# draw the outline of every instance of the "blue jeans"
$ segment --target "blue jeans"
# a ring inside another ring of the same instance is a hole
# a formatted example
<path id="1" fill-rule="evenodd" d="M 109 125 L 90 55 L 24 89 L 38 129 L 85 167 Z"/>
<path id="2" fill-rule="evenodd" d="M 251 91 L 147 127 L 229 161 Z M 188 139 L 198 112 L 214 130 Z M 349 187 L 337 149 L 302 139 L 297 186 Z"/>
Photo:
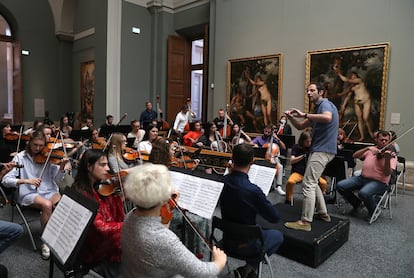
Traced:
<path id="1" fill-rule="evenodd" d="M 260 242 L 256 240 L 244 244 L 237 241 L 226 240 L 224 244 L 224 249 L 232 253 L 247 257 L 257 253 L 259 250 Z M 277 252 L 277 251 L 282 244 L 284 240 L 283 234 L 277 230 L 272 230 L 262 230 L 262 234 L 264 243 L 264 248 L 268 256 L 269 256 Z M 257 272 L 258 268 L 259 261 L 255 260 L 256 261 L 248 261 L 246 262 L 254 268 Z"/>
<path id="2" fill-rule="evenodd" d="M 374 196 L 379 194 L 383 194 L 387 188 L 387 184 L 371 179 L 366 178 L 362 176 L 354 176 L 344 180 L 339 181 L 337 184 L 337 190 L 356 210 L 361 203 L 363 201 L 368 210 L 370 216 L 374 212 L 376 205 L 375 201 Z M 355 190 L 359 190 L 358 197 L 352 192 Z"/>
<path id="3" fill-rule="evenodd" d="M 4 251 L 10 244 L 22 234 L 23 230 L 23 228 L 19 225 L 14 223 L 1 220 L 0 221 L 0 253 Z"/>

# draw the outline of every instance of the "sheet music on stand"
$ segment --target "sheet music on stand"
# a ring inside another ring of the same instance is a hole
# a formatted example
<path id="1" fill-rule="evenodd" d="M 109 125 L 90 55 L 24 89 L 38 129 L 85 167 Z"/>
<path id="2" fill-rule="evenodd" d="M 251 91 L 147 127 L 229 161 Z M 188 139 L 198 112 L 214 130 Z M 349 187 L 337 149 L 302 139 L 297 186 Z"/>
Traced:
<path id="1" fill-rule="evenodd" d="M 179 206 L 191 212 L 207 219 L 211 219 L 215 209 L 224 185 L 222 178 L 215 178 L 214 176 L 179 168 L 172 167 L 170 170 L 172 180 L 172 184 L 175 190 L 179 192 L 180 196 L 178 202 Z"/>
<path id="2" fill-rule="evenodd" d="M 263 192 L 266 196 L 268 195 L 271 187 L 273 183 L 274 178 L 276 174 L 276 170 L 275 165 L 266 160 L 257 160 L 252 164 L 248 173 L 249 179 L 252 183 L 257 185 Z"/>
<path id="3" fill-rule="evenodd" d="M 57 259 L 56 263 L 61 269 L 72 265 L 76 261 L 78 253 L 87 234 L 88 229 L 96 215 L 98 207 L 98 203 L 67 187 L 62 197 L 50 218 L 41 237 L 42 241 L 48 245 L 52 253 L 51 260 L 53 257 Z"/>

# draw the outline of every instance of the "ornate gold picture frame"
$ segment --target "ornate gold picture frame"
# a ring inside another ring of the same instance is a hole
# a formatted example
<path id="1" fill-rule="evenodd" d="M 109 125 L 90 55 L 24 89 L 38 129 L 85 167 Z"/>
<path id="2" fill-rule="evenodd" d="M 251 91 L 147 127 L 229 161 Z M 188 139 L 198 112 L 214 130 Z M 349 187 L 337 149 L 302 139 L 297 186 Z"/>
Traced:
<path id="1" fill-rule="evenodd" d="M 339 126 L 343 128 L 348 136 L 355 141 L 371 141 L 375 131 L 384 128 L 384 123 L 386 102 L 389 58 L 389 43 L 378 44 L 312 51 L 307 52 L 306 65 L 306 81 L 305 88 L 312 82 L 323 83 L 326 92 L 325 96 L 333 102 L 338 109 L 340 120 Z M 305 107 L 308 111 L 312 109 L 309 105 L 308 99 L 305 95 Z"/>
<path id="2" fill-rule="evenodd" d="M 276 55 L 260 56 L 247 58 L 233 59 L 228 61 L 227 102 L 230 108 L 230 115 L 233 121 L 239 123 L 248 132 L 262 132 L 264 125 L 275 124 L 280 113 L 281 107 L 282 71 L 282 54 L 274 54 Z"/>

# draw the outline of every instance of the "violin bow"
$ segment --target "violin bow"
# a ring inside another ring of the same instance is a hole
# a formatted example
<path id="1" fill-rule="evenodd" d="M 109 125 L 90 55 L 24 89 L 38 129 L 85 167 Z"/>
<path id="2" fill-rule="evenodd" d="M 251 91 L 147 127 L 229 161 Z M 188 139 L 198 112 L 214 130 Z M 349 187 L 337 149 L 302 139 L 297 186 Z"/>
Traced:
<path id="1" fill-rule="evenodd" d="M 347 126 L 350 121 L 350 119 L 348 119 L 348 121 L 342 126 L 342 130 L 343 129 Z"/>
<path id="2" fill-rule="evenodd" d="M 106 142 L 105 146 L 102 151 L 103 152 L 105 152 L 106 151 L 109 144 L 113 135 L 113 133 L 111 133 L 111 134 L 107 141 Z"/>
<path id="3" fill-rule="evenodd" d="M 124 207 L 124 212 L 127 213 L 129 212 L 125 197 L 124 190 L 122 182 L 120 173 L 121 171 L 120 165 L 118 157 L 116 159 L 118 168 L 117 175 L 118 180 L 120 189 L 121 191 L 123 207 Z M 116 149 L 117 149 L 117 146 L 114 145 L 113 148 Z M 112 134 L 111 135 L 112 137 Z"/>
<path id="4" fill-rule="evenodd" d="M 383 151 L 393 143 L 397 141 L 406 135 L 414 129 L 414 126 L 412 127 L 404 132 L 404 133 L 399 136 L 394 140 L 391 141 L 385 146 L 381 149 L 380 148 L 380 152 Z"/>
<path id="5" fill-rule="evenodd" d="M 178 204 L 172 197 L 171 200 L 178 212 L 182 215 L 185 220 L 189 225 L 197 236 L 199 237 L 209 250 L 211 253 L 212 251 L 212 246 L 202 233 L 198 230 L 192 222 Z"/>
<path id="6" fill-rule="evenodd" d="M 23 125 L 21 125 L 20 128 L 18 141 L 16 153 L 17 152 L 18 154 L 19 150 L 21 141 L 22 131 L 23 133 L 22 129 L 23 131 Z"/>
<path id="7" fill-rule="evenodd" d="M 52 153 L 57 140 L 57 137 L 55 137 L 52 147 L 49 152 L 45 162 L 41 171 L 39 179 L 41 179 L 43 175 L 46 168 L 47 164 L 49 161 L 50 157 Z"/>
<path id="8" fill-rule="evenodd" d="M 355 129 L 358 123 L 355 123 L 355 124 L 347 136 L 347 138 L 351 138 L 350 137 Z"/>
<path id="9" fill-rule="evenodd" d="M 181 138 L 177 137 L 177 143 L 180 150 L 181 158 L 183 160 L 184 168 L 187 169 L 186 162 L 185 164 L 183 150 L 180 144 L 180 139 Z"/>

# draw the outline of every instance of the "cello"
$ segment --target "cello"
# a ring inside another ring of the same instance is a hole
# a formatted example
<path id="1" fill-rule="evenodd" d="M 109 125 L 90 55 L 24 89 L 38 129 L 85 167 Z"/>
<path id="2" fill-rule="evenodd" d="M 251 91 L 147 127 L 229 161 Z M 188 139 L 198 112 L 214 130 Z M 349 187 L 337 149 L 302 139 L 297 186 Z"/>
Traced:
<path id="1" fill-rule="evenodd" d="M 224 119 L 223 123 L 224 123 L 223 127 L 221 128 L 219 132 L 223 139 L 227 139 L 228 137 L 231 133 L 231 127 L 233 124 L 232 120 L 231 119 L 228 114 L 229 106 L 227 103 L 226 107 Z"/>
<path id="2" fill-rule="evenodd" d="M 160 107 L 160 96 L 156 96 L 156 101 L 157 117 L 157 121 L 158 125 L 160 128 L 160 130 L 169 130 L 170 128 L 170 126 L 167 121 L 163 120 L 162 113 L 162 111 Z"/>

